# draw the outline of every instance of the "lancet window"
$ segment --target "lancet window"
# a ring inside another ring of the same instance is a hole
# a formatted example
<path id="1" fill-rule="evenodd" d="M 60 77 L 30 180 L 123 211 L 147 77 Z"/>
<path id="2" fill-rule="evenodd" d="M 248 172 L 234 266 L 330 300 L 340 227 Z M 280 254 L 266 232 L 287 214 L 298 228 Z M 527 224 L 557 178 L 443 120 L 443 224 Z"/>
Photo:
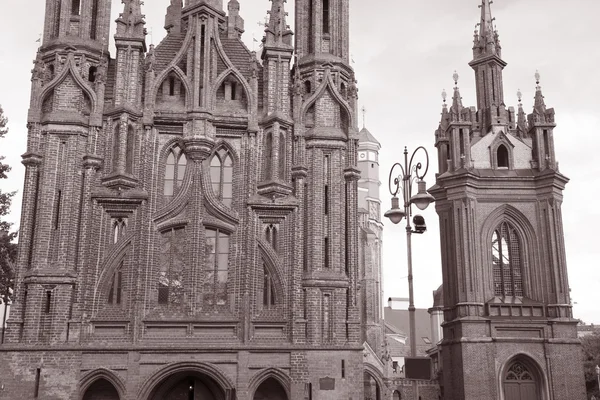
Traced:
<path id="1" fill-rule="evenodd" d="M 492 236 L 492 254 L 494 294 L 498 296 L 523 296 L 522 255 L 522 250 L 520 240 L 516 230 L 509 222 L 503 222 L 497 227 Z"/>
<path id="2" fill-rule="evenodd" d="M 185 228 L 173 228 L 166 231 L 161 234 L 161 250 L 159 263 L 158 280 L 158 304 L 167 305 L 181 305 L 183 302 L 185 283 L 184 273 L 186 268 L 185 247 L 186 233 Z"/>
<path id="3" fill-rule="evenodd" d="M 111 281 L 111 285 L 109 290 L 107 302 L 112 305 L 119 305 L 122 303 L 123 287 L 123 262 L 121 262 L 119 266 L 112 276 Z"/>
<path id="4" fill-rule="evenodd" d="M 203 288 L 204 302 L 208 305 L 218 306 L 227 304 L 228 262 L 229 258 L 230 238 L 228 234 L 218 229 L 206 229 L 205 234 L 205 274 Z"/>
<path id="5" fill-rule="evenodd" d="M 210 164 L 211 181 L 214 194 L 227 206 L 231 208 L 233 195 L 233 160 L 231 155 L 228 150 L 224 148 L 219 148 L 212 157 Z"/>
<path id="6" fill-rule="evenodd" d="M 168 154 L 166 162 L 164 180 L 164 195 L 166 199 L 170 199 L 176 195 L 183 181 L 187 164 L 187 159 L 184 153 L 180 147 L 176 145 L 171 148 Z"/>

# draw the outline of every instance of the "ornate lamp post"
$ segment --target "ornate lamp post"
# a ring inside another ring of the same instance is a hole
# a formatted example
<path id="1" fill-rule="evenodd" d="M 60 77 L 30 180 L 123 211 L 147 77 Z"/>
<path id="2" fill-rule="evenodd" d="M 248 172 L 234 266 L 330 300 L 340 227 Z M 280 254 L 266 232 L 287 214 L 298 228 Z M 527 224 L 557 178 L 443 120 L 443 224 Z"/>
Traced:
<path id="1" fill-rule="evenodd" d="M 434 200 L 433 196 L 426 191 L 426 184 L 423 179 L 428 171 L 429 163 L 428 153 L 424 147 L 420 146 L 412 153 L 409 161 L 407 148 L 404 149 L 404 163 L 395 163 L 390 171 L 389 182 L 389 189 L 392 196 L 392 208 L 383 215 L 389 218 L 394 224 L 398 224 L 405 216 L 406 218 L 407 251 L 409 296 L 409 320 L 411 357 L 417 357 L 416 341 L 415 310 L 413 291 L 412 257 L 411 240 L 412 233 L 423 234 L 426 230 L 425 219 L 420 215 L 414 215 L 411 225 L 412 208 L 413 204 L 421 210 L 426 209 Z M 424 167 L 420 162 L 413 164 L 415 156 L 421 149 L 426 159 Z M 416 180 L 418 187 L 417 195 L 412 195 L 413 184 Z M 413 392 L 418 400 L 417 382 L 413 381 Z M 402 192 L 403 208 L 400 208 L 398 194 Z M 400 170 L 399 175 L 394 175 L 397 166 Z"/>

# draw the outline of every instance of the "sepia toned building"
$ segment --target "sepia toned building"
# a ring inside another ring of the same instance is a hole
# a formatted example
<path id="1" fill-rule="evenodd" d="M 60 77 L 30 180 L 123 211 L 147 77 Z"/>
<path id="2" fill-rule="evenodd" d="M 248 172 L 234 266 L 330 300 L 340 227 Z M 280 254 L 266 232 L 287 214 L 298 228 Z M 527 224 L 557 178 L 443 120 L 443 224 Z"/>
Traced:
<path id="1" fill-rule="evenodd" d="M 475 73 L 477 106 L 463 107 L 457 83 L 458 75 L 454 75 L 455 87 L 450 106 L 443 105 L 441 122 L 435 136 L 439 162 L 439 172 L 435 185 L 430 191 L 435 198 L 440 225 L 443 283 L 443 339 L 441 343 L 443 397 L 448 400 L 479 399 L 541 399 L 568 400 L 585 398 L 580 345 L 577 335 L 577 320 L 573 318 L 567 272 L 561 207 L 563 190 L 568 180 L 559 170 L 558 151 L 554 145 L 555 111 L 546 106 L 537 72 L 534 105 L 531 113 L 525 114 L 520 95 L 517 109 L 505 105 L 502 73 L 507 64 L 502 58 L 500 41 L 491 13 L 489 0 L 481 0 L 481 22 L 474 36 L 473 59 L 469 64 Z"/>
<path id="2" fill-rule="evenodd" d="M 245 29 L 238 0 L 171 0 L 166 13 L 166 37 L 155 47 L 148 48 L 140 0 L 126 0 L 116 22 L 115 55 L 109 54 L 111 0 L 47 0 L 44 33 L 33 70 L 27 148 L 22 160 L 26 168 L 17 270 L 16 298 L 0 352 L 4 367 L 0 397 L 87 400 L 232 399 L 362 399 L 365 376 L 381 385 L 381 366 L 368 366 L 363 343 L 381 353 L 381 225 L 378 189 L 378 142 L 357 127 L 357 86 L 349 61 L 348 0 L 296 0 L 295 39 L 286 22 L 285 0 L 273 0 L 260 54 L 249 51 L 239 37 Z"/>

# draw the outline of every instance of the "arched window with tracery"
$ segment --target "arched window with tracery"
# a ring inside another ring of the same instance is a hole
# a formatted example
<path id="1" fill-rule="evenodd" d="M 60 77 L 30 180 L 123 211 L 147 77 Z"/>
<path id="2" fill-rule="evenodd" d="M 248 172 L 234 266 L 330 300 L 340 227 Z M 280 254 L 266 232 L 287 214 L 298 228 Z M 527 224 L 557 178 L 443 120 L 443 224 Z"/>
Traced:
<path id="1" fill-rule="evenodd" d="M 273 224 L 270 224 L 266 227 L 265 232 L 265 238 L 267 242 L 271 244 L 272 247 L 277 253 L 278 249 L 278 230 L 277 226 Z"/>
<path id="2" fill-rule="evenodd" d="M 208 305 L 219 306 L 227 304 L 228 264 L 230 247 L 230 239 L 229 234 L 224 232 L 219 229 L 206 229 L 205 234 L 205 275 L 203 287 L 204 303 Z"/>
<path id="3" fill-rule="evenodd" d="M 163 305 L 173 305 L 177 306 L 183 304 L 184 290 L 185 285 L 184 276 L 186 265 L 185 257 L 186 251 L 185 247 L 186 235 L 185 228 L 173 228 L 161 233 L 161 249 L 159 261 L 158 283 L 158 296 L 157 303 Z"/>
<path id="4" fill-rule="evenodd" d="M 503 380 L 504 398 L 507 400 L 517 400 L 522 399 L 535 400 L 539 399 L 538 383 L 532 370 L 521 361 L 515 361 L 510 367 L 506 373 Z"/>
<path id="5" fill-rule="evenodd" d="M 494 231 L 492 237 L 492 258 L 493 270 L 494 294 L 500 296 L 524 296 L 523 289 L 521 243 L 517 232 L 514 226 L 507 222 L 502 222 Z"/>
<path id="6" fill-rule="evenodd" d="M 122 303 L 123 285 L 123 281 L 122 277 L 123 273 L 123 262 L 122 260 L 117 270 L 113 274 L 111 280 L 111 285 L 108 294 L 107 303 L 113 305 L 119 305 Z"/>
<path id="7" fill-rule="evenodd" d="M 115 218 L 113 224 L 113 244 L 116 244 L 119 240 L 125 233 L 127 225 L 127 218 Z"/>
<path id="8" fill-rule="evenodd" d="M 210 164 L 211 181 L 214 194 L 220 200 L 227 206 L 231 208 L 233 195 L 233 158 L 226 148 L 220 147 L 212 157 Z"/>
<path id="9" fill-rule="evenodd" d="M 164 195 L 166 199 L 170 199 L 176 195 L 183 181 L 187 164 L 187 159 L 185 154 L 179 146 L 175 144 L 169 151 L 166 161 L 164 179 Z"/>
<path id="10" fill-rule="evenodd" d="M 263 305 L 264 309 L 269 309 L 274 307 L 276 303 L 275 289 L 273 277 L 265 264 L 263 264 Z"/>

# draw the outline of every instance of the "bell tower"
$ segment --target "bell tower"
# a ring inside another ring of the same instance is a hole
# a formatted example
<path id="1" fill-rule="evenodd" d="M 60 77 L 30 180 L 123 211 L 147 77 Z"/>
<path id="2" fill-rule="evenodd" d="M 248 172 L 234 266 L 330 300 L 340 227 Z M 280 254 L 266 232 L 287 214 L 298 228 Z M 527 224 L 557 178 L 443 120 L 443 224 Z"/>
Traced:
<path id="1" fill-rule="evenodd" d="M 518 113 L 505 106 L 501 73 L 506 64 L 501 58 L 499 36 L 493 25 L 489 0 L 482 0 L 480 29 L 475 34 L 474 59 L 469 65 L 476 71 L 477 107 L 463 107 L 458 84 L 458 73 L 454 75 L 455 86 L 451 107 L 443 106 L 441 122 L 435 135 L 440 169 L 435 186 L 429 191 L 435 198 L 440 224 L 444 304 L 444 316 L 442 349 L 444 398 L 453 400 L 474 399 L 585 399 L 580 357 L 580 349 L 570 301 L 561 213 L 563 199 L 562 192 L 569 180 L 560 172 L 554 149 L 553 132 L 555 127 L 554 110 L 546 107 L 537 75 L 533 112 L 525 119 L 520 92 Z"/>

